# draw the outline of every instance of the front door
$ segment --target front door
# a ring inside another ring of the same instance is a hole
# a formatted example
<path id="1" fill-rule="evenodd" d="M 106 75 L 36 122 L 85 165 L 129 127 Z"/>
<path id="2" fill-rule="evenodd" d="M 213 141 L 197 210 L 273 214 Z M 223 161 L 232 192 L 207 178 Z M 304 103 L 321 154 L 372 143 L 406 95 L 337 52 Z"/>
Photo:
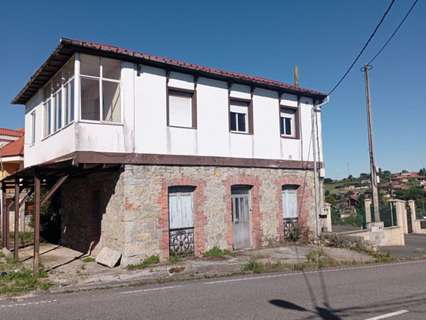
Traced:
<path id="1" fill-rule="evenodd" d="M 251 247 L 250 234 L 250 208 L 249 193 L 249 189 L 241 187 L 242 188 L 233 188 L 231 196 L 232 202 L 232 210 L 233 232 L 233 249 L 242 249 Z"/>

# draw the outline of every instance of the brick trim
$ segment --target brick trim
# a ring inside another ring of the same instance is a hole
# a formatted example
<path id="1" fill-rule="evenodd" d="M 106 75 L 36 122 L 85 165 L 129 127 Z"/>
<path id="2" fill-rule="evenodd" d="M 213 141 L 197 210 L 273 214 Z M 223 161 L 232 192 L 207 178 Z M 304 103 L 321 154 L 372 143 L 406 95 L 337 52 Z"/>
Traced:
<path id="1" fill-rule="evenodd" d="M 262 215 L 260 209 L 260 203 L 261 199 L 260 192 L 261 182 L 258 177 L 245 175 L 233 176 L 224 181 L 226 209 L 225 221 L 226 225 L 226 239 L 229 251 L 233 249 L 233 234 L 232 211 L 231 187 L 235 185 L 249 185 L 252 187 L 250 191 L 251 209 L 251 217 L 250 215 L 251 223 L 251 247 L 256 248 L 260 247 L 262 234 L 261 223 L 261 219 Z"/>
<path id="2" fill-rule="evenodd" d="M 188 186 L 195 187 L 194 194 L 194 252 L 196 256 L 201 256 L 205 248 L 205 226 L 207 219 L 204 213 L 205 191 L 205 182 L 201 180 L 197 180 L 185 177 L 169 180 L 165 178 L 162 179 L 159 201 L 161 209 L 161 214 L 159 219 L 159 223 L 162 235 L 161 236 L 161 242 L 160 246 L 161 254 L 161 258 L 165 260 L 169 258 L 169 212 L 168 201 L 169 187 L 180 186 Z"/>
<path id="3" fill-rule="evenodd" d="M 275 182 L 277 192 L 276 195 L 276 200 L 278 207 L 276 215 L 278 223 L 277 230 L 278 240 L 283 240 L 284 228 L 282 221 L 283 214 L 282 209 L 283 205 L 282 198 L 282 186 L 287 185 L 295 185 L 299 186 L 297 192 L 298 204 L 298 208 L 300 208 L 299 223 L 302 226 L 306 226 L 309 218 L 309 214 L 310 210 L 309 205 L 312 201 L 312 192 L 311 188 L 309 188 L 306 175 L 304 177 L 293 175 L 286 175 L 286 176 L 276 179 Z"/>

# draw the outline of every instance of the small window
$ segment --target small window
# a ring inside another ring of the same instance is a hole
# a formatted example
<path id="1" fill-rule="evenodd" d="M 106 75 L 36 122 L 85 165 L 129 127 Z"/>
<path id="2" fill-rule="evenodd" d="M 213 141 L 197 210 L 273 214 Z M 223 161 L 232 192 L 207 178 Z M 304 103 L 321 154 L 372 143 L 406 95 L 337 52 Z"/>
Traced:
<path id="1" fill-rule="evenodd" d="M 193 115 L 194 110 L 193 97 L 193 93 L 182 92 L 173 90 L 168 90 L 168 125 L 170 126 L 190 128 L 195 128 L 195 123 Z"/>
<path id="2" fill-rule="evenodd" d="M 80 71 L 81 75 L 100 77 L 100 58 L 96 56 L 87 55 L 85 54 L 81 54 L 80 57 Z"/>
<path id="3" fill-rule="evenodd" d="M 282 189 L 282 194 L 283 218 L 286 219 L 297 219 L 299 215 L 298 208 L 298 201 L 297 196 L 298 186 L 290 185 L 285 185 Z"/>
<path id="4" fill-rule="evenodd" d="M 231 101 L 230 104 L 230 112 L 229 116 L 230 122 L 230 132 L 246 133 L 250 132 L 249 131 L 249 102 Z"/>
<path id="5" fill-rule="evenodd" d="M 173 230 L 173 229 L 194 228 L 193 209 L 193 195 L 194 187 L 170 187 L 169 190 L 169 228 Z"/>
<path id="6" fill-rule="evenodd" d="M 280 132 L 281 136 L 286 137 L 290 137 L 297 138 L 296 117 L 297 111 L 292 109 L 284 108 L 283 107 L 280 111 Z"/>
<path id="7" fill-rule="evenodd" d="M 31 114 L 31 145 L 34 145 L 35 143 L 36 125 L 36 113 L 34 110 Z"/>

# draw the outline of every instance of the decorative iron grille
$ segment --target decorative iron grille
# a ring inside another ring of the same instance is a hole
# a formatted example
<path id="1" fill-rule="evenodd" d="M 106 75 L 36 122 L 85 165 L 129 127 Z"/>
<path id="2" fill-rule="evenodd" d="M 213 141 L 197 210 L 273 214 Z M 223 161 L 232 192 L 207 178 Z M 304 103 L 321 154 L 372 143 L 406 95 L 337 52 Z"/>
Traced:
<path id="1" fill-rule="evenodd" d="M 170 255 L 177 256 L 186 256 L 194 254 L 194 229 L 193 227 L 187 228 L 171 229 L 169 232 L 169 245 Z"/>
<path id="2" fill-rule="evenodd" d="M 287 239 L 294 239 L 298 238 L 299 234 L 298 222 L 298 218 L 285 218 L 283 219 L 284 231 L 284 237 Z"/>

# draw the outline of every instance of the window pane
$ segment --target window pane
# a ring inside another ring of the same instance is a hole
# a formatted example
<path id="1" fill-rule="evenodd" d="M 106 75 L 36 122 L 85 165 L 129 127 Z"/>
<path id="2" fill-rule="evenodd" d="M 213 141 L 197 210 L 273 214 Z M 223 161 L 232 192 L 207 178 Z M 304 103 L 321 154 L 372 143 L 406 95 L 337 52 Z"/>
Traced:
<path id="1" fill-rule="evenodd" d="M 102 89 L 103 91 L 103 120 L 108 121 L 117 122 L 121 122 L 121 114 L 120 91 L 120 87 L 118 83 L 106 81 L 102 81 L 103 85 Z"/>
<path id="2" fill-rule="evenodd" d="M 246 115 L 244 114 L 238 113 L 238 131 L 241 132 L 246 132 Z"/>
<path id="3" fill-rule="evenodd" d="M 31 131 L 31 143 L 33 146 L 35 142 L 36 122 L 36 115 L 35 111 L 31 113 Z"/>
<path id="4" fill-rule="evenodd" d="M 51 134 L 51 100 L 49 100 L 44 106 L 44 132 L 45 136 L 47 136 Z"/>
<path id="5" fill-rule="evenodd" d="M 186 127 L 190 128 L 193 126 L 192 121 L 192 94 L 176 93 L 169 93 L 169 125 L 172 126 Z"/>
<path id="6" fill-rule="evenodd" d="M 74 119 L 74 80 L 73 80 L 68 83 L 68 98 L 67 96 L 68 102 L 69 115 L 68 118 L 69 122 L 73 121 Z"/>
<path id="7" fill-rule="evenodd" d="M 232 131 L 236 131 L 237 129 L 237 123 L 236 119 L 237 117 L 237 113 L 233 112 L 231 112 L 230 115 L 230 130 Z"/>
<path id="8" fill-rule="evenodd" d="M 81 78 L 81 118 L 85 120 L 100 120 L 100 112 L 99 107 L 100 109 L 99 86 L 99 80 L 85 78 Z"/>
<path id="9" fill-rule="evenodd" d="M 55 131 L 61 128 L 62 126 L 62 92 L 60 91 L 55 94 Z"/>
<path id="10" fill-rule="evenodd" d="M 120 79 L 121 69 L 121 62 L 118 60 L 110 59 L 106 58 L 102 58 L 101 61 L 102 65 L 103 75 L 104 78 L 115 79 L 119 80 Z"/>
<path id="11" fill-rule="evenodd" d="M 283 135 L 284 135 L 285 130 L 284 129 L 285 125 L 284 122 L 284 118 L 282 117 L 280 117 L 280 134 Z"/>
<path id="12" fill-rule="evenodd" d="M 286 118 L 288 117 L 284 118 L 285 120 L 285 134 L 288 135 L 292 135 L 291 120 L 291 118 Z"/>
<path id="13" fill-rule="evenodd" d="M 98 57 L 84 54 L 80 54 L 80 73 L 83 75 L 95 76 L 99 77 L 100 75 L 100 58 Z"/>
<path id="14" fill-rule="evenodd" d="M 62 69 L 62 82 L 64 83 L 68 81 L 74 74 L 74 57 L 72 57 L 64 66 Z"/>

